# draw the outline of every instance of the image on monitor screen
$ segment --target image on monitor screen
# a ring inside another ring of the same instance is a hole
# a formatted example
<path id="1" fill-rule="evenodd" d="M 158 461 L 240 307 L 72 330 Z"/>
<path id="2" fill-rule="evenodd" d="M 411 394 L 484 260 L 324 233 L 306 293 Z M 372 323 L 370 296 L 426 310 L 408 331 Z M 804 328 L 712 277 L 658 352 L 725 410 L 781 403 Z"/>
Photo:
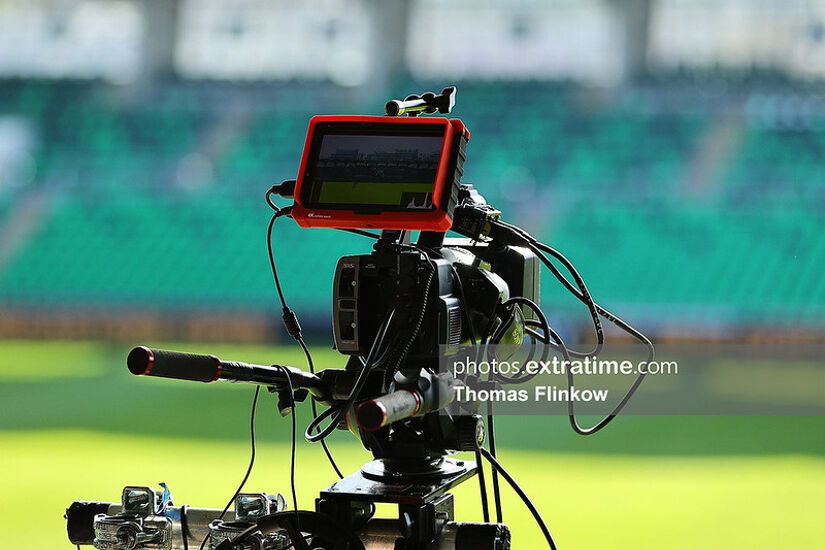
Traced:
<path id="1" fill-rule="evenodd" d="M 359 135 L 327 134 L 322 138 L 317 159 L 311 171 L 309 202 L 316 205 L 360 205 L 381 206 L 389 208 L 426 210 L 433 209 L 433 193 L 444 137 L 435 136 Z"/>

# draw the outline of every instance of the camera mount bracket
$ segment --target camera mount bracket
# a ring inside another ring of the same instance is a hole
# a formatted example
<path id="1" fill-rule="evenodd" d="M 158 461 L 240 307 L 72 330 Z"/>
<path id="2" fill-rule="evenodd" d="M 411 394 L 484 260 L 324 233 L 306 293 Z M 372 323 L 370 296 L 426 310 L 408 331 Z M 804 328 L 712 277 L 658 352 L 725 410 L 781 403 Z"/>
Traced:
<path id="1" fill-rule="evenodd" d="M 380 461 L 374 461 L 366 465 L 359 471 L 349 475 L 323 490 L 316 502 L 316 512 L 327 514 L 348 527 L 353 529 L 368 519 L 371 510 L 363 504 L 380 503 L 398 504 L 399 534 L 415 547 L 436 539 L 445 525 L 453 519 L 453 496 L 448 491 L 476 474 L 476 462 L 446 458 L 441 461 L 441 475 L 432 475 L 425 477 L 410 476 L 388 471 L 383 479 L 378 479 L 369 467 L 382 468 Z"/>
<path id="2" fill-rule="evenodd" d="M 386 103 L 385 108 L 385 114 L 388 116 L 399 116 L 405 114 L 408 116 L 413 117 L 423 114 L 432 114 L 437 111 L 441 114 L 446 114 L 450 113 L 455 104 L 456 86 L 450 86 L 443 89 L 439 95 L 432 92 L 426 92 L 419 95 L 413 94 L 406 97 L 403 101 L 399 100 L 391 100 Z"/>

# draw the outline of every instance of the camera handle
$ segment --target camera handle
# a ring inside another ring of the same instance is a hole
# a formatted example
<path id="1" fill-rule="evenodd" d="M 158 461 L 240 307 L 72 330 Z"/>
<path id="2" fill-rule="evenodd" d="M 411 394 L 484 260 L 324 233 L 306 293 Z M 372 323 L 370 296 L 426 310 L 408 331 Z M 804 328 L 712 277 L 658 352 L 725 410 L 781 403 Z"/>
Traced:
<path id="1" fill-rule="evenodd" d="M 268 366 L 222 360 L 213 355 L 203 355 L 148 348 L 143 346 L 132 348 L 127 358 L 127 367 L 132 374 L 140 376 L 153 376 L 209 383 L 219 380 L 235 382 L 243 382 L 279 388 L 286 386 L 288 376 L 294 389 L 309 391 L 318 402 L 324 402 L 330 399 L 330 392 L 326 383 L 318 376 L 295 367 L 279 365 Z"/>
<path id="2" fill-rule="evenodd" d="M 423 114 L 432 114 L 437 111 L 441 114 L 446 114 L 450 113 L 455 104 L 456 86 L 450 86 L 443 89 L 439 95 L 432 92 L 426 92 L 419 95 L 414 94 L 406 97 L 403 101 L 399 100 L 391 100 L 386 103 L 385 108 L 385 114 L 388 116 L 399 116 L 405 114 L 408 116 L 413 117 Z"/>

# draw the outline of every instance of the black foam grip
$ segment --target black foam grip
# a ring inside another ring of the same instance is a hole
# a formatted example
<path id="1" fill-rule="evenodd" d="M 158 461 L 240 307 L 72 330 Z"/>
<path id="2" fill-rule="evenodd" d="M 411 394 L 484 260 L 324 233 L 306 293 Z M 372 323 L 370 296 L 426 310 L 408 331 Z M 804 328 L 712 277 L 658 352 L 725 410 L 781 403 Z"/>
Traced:
<path id="1" fill-rule="evenodd" d="M 127 365 L 131 373 L 137 375 L 145 375 L 193 381 L 210 382 L 217 380 L 221 373 L 221 363 L 217 357 L 209 355 L 202 355 L 155 349 L 140 346 L 131 350 L 127 359 Z"/>

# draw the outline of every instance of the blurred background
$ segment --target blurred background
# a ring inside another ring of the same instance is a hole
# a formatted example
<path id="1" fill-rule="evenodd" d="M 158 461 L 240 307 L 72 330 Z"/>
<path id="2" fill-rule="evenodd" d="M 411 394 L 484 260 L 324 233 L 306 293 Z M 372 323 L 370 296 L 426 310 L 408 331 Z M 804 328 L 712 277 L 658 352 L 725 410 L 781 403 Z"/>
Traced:
<path id="1" fill-rule="evenodd" d="M 313 114 L 381 114 L 385 100 L 457 85 L 456 116 L 472 130 L 463 182 L 474 184 L 507 218 L 564 252 L 579 268 L 595 298 L 658 341 L 820 342 L 825 319 L 825 2 L 818 0 L 293 0 L 0 0 L 0 465 L 0 540 L 4 546 L 69 548 L 60 514 L 73 499 L 117 500 L 123 485 L 167 481 L 182 503 L 219 507 L 232 493 L 247 462 L 250 389 L 129 379 L 124 355 L 136 342 L 168 346 L 249 361 L 305 364 L 283 331 L 264 246 L 269 210 L 262 197 L 270 185 L 296 176 L 308 120 Z M 577 438 L 560 417 L 503 418 L 501 458 L 535 498 L 562 548 L 774 547 L 779 536 L 787 546 L 810 547 L 824 536 L 822 494 L 825 489 L 825 422 L 819 417 L 693 417 L 623 417 L 596 438 Z M 288 302 L 298 313 L 321 367 L 342 364 L 331 348 L 331 279 L 337 257 L 370 250 L 359 238 L 282 224 L 275 231 L 275 253 Z M 287 492 L 289 422 L 281 420 L 268 400 L 260 409 L 261 453 L 249 489 Z M 588 331 L 586 311 L 550 278 L 544 277 L 542 305 L 565 335 L 574 340 Z M 335 478 L 318 448 L 300 445 L 299 496 L 303 506 Z M 536 547 L 541 536 L 517 501 L 508 496 L 505 520 L 513 529 L 516 548 Z M 369 457 L 344 433 L 332 443 L 347 472 Z M 459 493 L 459 518 L 479 520 L 476 489 Z"/>

